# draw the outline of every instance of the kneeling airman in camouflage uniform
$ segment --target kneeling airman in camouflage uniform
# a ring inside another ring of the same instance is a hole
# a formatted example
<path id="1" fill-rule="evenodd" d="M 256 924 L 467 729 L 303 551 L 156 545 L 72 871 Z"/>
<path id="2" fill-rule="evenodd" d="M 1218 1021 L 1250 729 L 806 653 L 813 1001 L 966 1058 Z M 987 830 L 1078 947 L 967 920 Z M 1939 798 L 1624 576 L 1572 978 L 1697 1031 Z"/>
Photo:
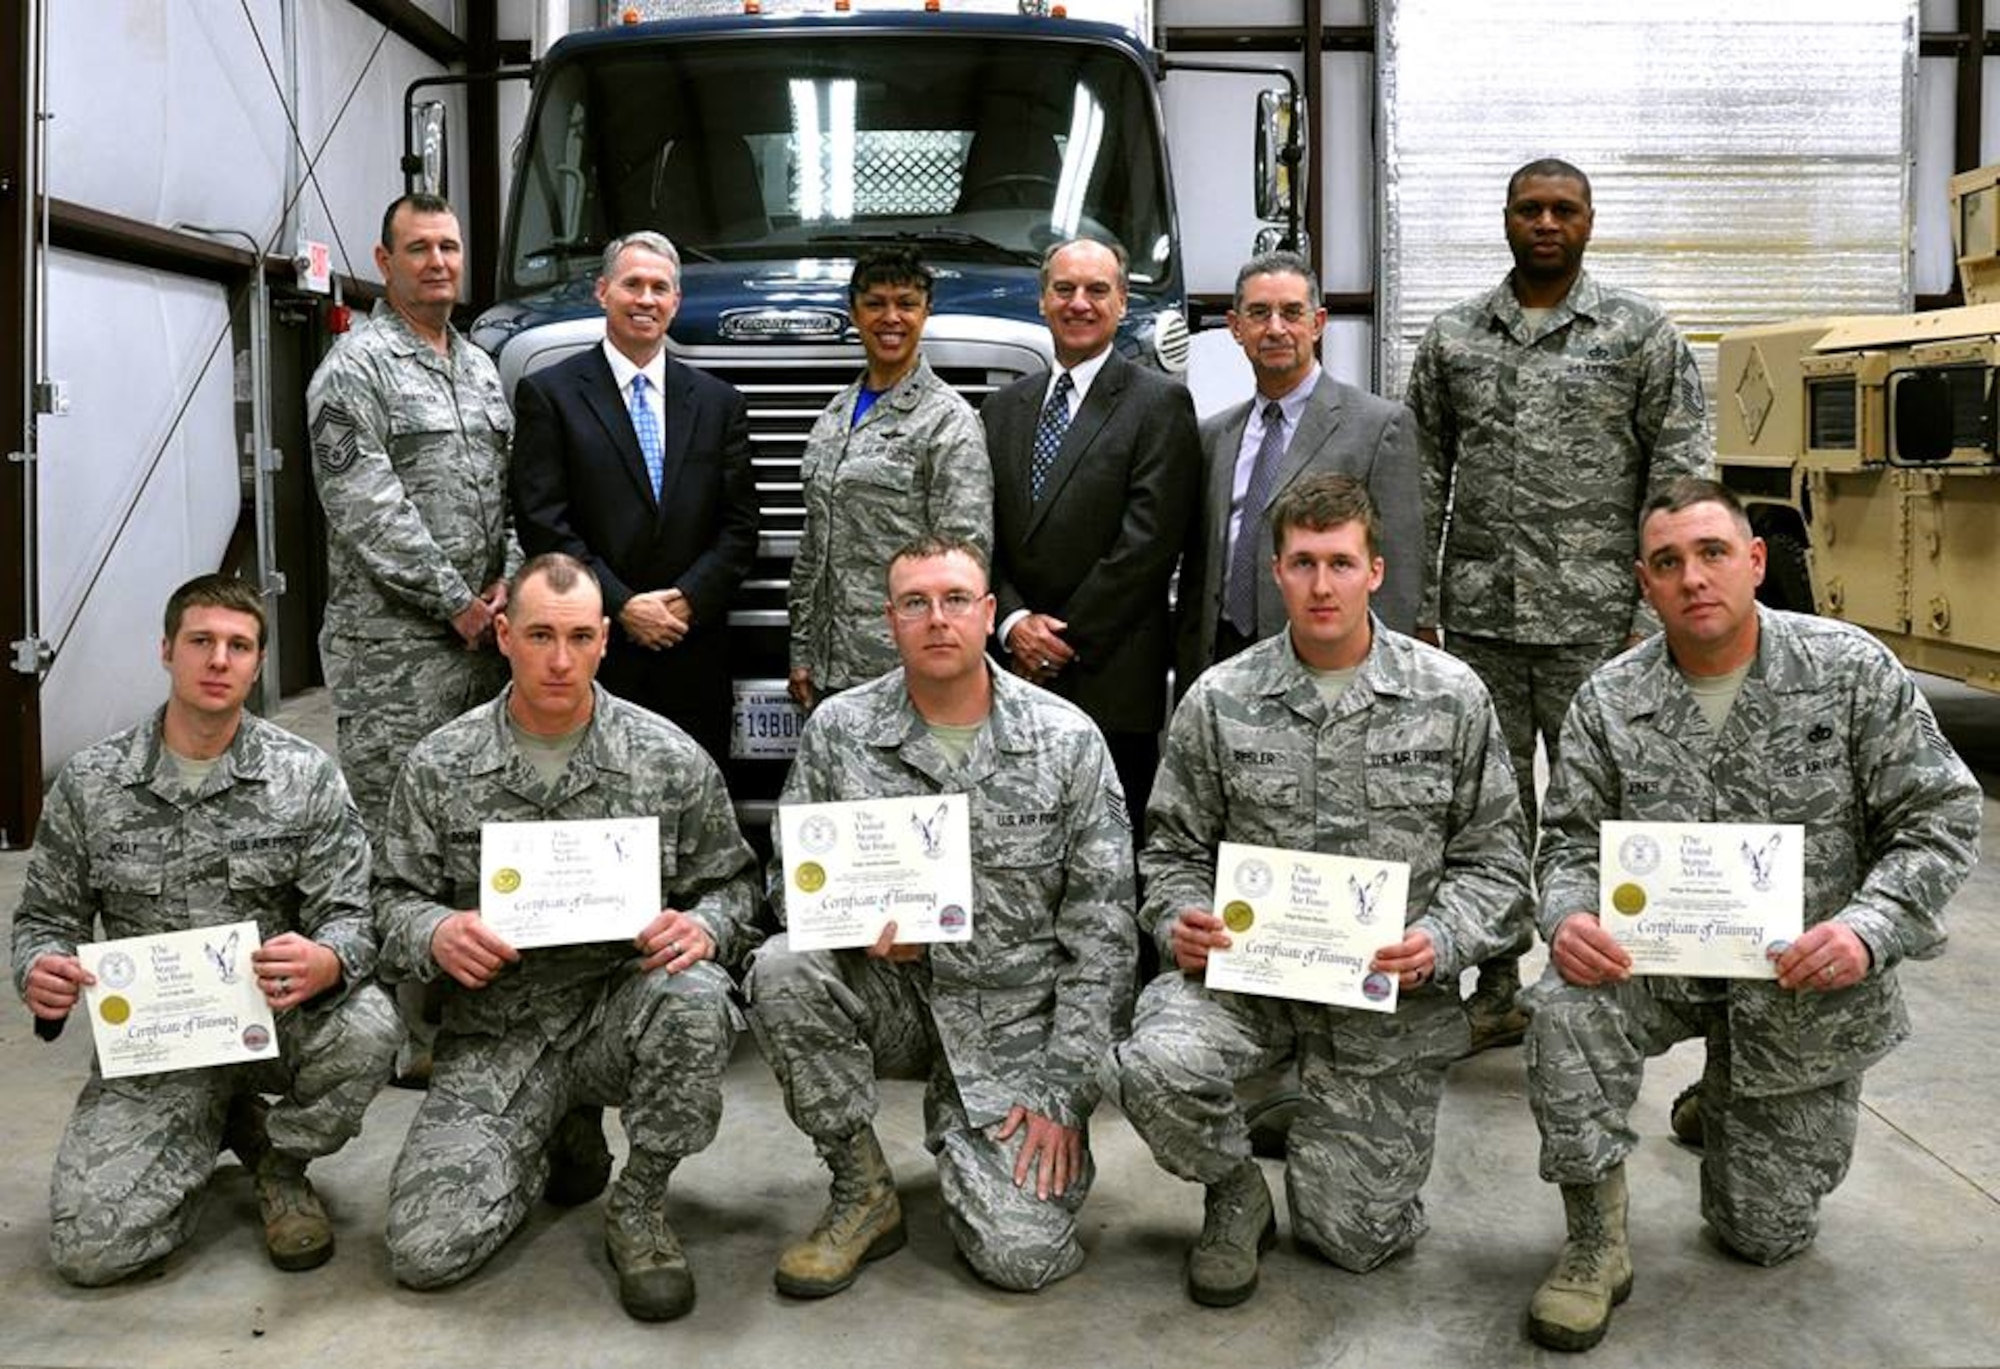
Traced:
<path id="1" fill-rule="evenodd" d="M 1074 1272 L 1085 1259 L 1075 1222 L 1093 1177 L 1086 1130 L 1117 1012 L 1128 1003 L 1136 955 L 1129 818 L 1104 739 L 1076 707 L 993 666 L 982 654 L 995 617 L 983 552 L 966 539 L 934 535 L 904 547 L 889 562 L 887 619 L 904 667 L 826 701 L 811 715 L 781 800 L 792 803 L 965 793 L 970 805 L 974 915 L 969 942 L 898 945 L 892 920 L 869 950 L 795 951 L 781 935 L 758 951 L 749 979 L 752 1021 L 792 1116 L 833 1172 L 832 1201 L 811 1233 L 782 1254 L 775 1278 L 780 1291 L 803 1298 L 834 1294 L 852 1283 L 862 1262 L 899 1250 L 905 1238 L 900 1202 L 873 1128 L 877 1076 L 926 1078 L 927 1145 L 936 1156 L 945 1217 L 958 1247 L 980 1278 L 1007 1289 L 1032 1291 Z M 771 861 L 771 899 L 784 915 L 783 853 Z"/>
<path id="2" fill-rule="evenodd" d="M 161 657 L 172 681 L 168 702 L 150 720 L 79 753 L 65 765 L 49 797 L 11 938 L 15 981 L 45 1037 L 59 1031 L 92 979 L 75 956 L 98 924 L 108 940 L 250 920 L 258 924 L 263 946 L 251 956 L 259 987 L 276 1016 L 277 1059 L 106 1080 L 94 1068 L 60 1141 L 52 1184 L 51 1248 L 57 1269 L 71 1283 L 100 1286 L 137 1273 L 177 1249 L 191 1235 L 218 1151 L 230 1147 L 254 1177 L 270 1257 L 281 1270 L 309 1270 L 332 1256 L 333 1228 L 304 1171 L 309 1160 L 332 1153 L 359 1132 L 368 1103 L 386 1081 L 402 1034 L 390 997 L 370 980 L 377 949 L 368 904 L 369 847 L 361 821 L 333 761 L 313 745 L 243 711 L 262 662 L 267 622 L 259 592 L 239 579 L 205 575 L 179 588 L 167 603 Z"/>
<path id="3" fill-rule="evenodd" d="M 1465 1049 L 1469 1027 L 1455 993 L 1456 975 L 1503 945 L 1529 897 L 1518 801 L 1503 739 L 1485 690 L 1468 668 L 1437 650 L 1386 629 L 1368 608 L 1385 570 L 1368 490 L 1349 475 L 1325 474 L 1298 483 L 1273 505 L 1274 574 L 1285 600 L 1289 628 L 1202 674 L 1175 712 L 1148 816 L 1143 917 L 1172 966 L 1141 993 L 1131 1037 L 1116 1050 L 1123 1110 L 1166 1170 L 1206 1186 L 1204 1227 L 1186 1266 L 1190 1296 L 1208 1306 L 1238 1305 L 1256 1290 L 1260 1253 L 1276 1239 L 1273 1206 L 1234 1088 L 1242 1078 L 1296 1058 L 1303 1092 L 1289 1142 L 1287 1189 L 1298 1239 L 1344 1269 L 1363 1273 L 1414 1243 L 1427 1227 L 1419 1192 L 1430 1170 L 1445 1070 Z M 1402 937 L 1375 953 L 1370 969 L 1398 976 L 1401 993 L 1393 1015 L 1208 989 L 1200 980 L 1211 951 L 1232 945 L 1223 921 L 1210 906 L 1220 841 L 1408 863 L 1411 875 Z"/>
<path id="4" fill-rule="evenodd" d="M 1701 1210 L 1723 1247 L 1755 1264 L 1776 1264 L 1806 1249 L 1816 1233 L 1819 1202 L 1845 1177 L 1855 1136 L 1862 1074 L 1909 1034 L 1894 967 L 1906 957 L 1929 958 L 1943 950 L 1945 905 L 1977 858 L 1982 796 L 1906 672 L 1880 643 L 1851 626 L 1759 608 L 1754 598 L 1766 558 L 1736 497 L 1714 482 L 1683 478 L 1648 501 L 1640 518 L 1639 581 L 1666 630 L 1598 670 L 1576 695 L 1548 792 L 1538 862 L 1541 925 L 1551 965 L 1527 996 L 1533 1014 L 1528 1043 L 1530 1098 L 1542 1134 L 1541 1177 L 1562 1187 L 1569 1239 L 1530 1307 L 1530 1335 L 1549 1347 L 1576 1351 L 1598 1343 L 1632 1284 L 1623 1160 L 1637 1142 L 1626 1118 L 1641 1086 L 1644 1060 L 1691 1036 L 1709 1042 L 1702 1101 Z M 1801 823 L 1805 830 L 1805 932 L 1776 958 L 1776 980 L 1632 977 L 1630 956 L 1598 925 L 1600 823 L 1609 821 Z"/>
<path id="5" fill-rule="evenodd" d="M 513 680 L 497 698 L 439 729 L 415 749 L 396 785 L 376 889 L 386 962 L 425 982 L 449 975 L 433 1077 L 393 1173 L 387 1241 L 394 1275 L 409 1287 L 434 1288 L 468 1277 L 515 1231 L 537 1195 L 572 1204 L 602 1192 L 610 1165 L 593 1109 L 619 1105 L 631 1153 L 608 1198 L 605 1232 L 624 1310 L 640 1320 L 669 1320 L 691 1309 L 696 1292 L 686 1259 L 666 1218 L 667 1181 L 679 1160 L 708 1146 L 721 1120 L 721 1081 L 737 1026 L 724 965 L 742 953 L 752 936 L 753 856 L 738 830 L 719 770 L 695 742 L 669 721 L 610 696 L 593 682 L 609 635 L 596 579 L 576 560 L 556 552 L 532 559 L 515 577 L 496 628 Z M 668 905 L 634 939 L 518 951 L 479 915 L 482 822 L 658 817 L 661 888 Z"/>

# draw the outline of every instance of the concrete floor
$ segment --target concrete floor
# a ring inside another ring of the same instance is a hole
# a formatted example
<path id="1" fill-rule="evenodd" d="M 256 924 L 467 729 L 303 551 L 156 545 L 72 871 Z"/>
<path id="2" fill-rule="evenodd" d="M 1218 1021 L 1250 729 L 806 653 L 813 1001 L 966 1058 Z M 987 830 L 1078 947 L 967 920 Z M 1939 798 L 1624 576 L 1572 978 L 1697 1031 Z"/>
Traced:
<path id="1" fill-rule="evenodd" d="M 602 1243 L 601 1202 L 568 1212 L 542 1207 L 488 1269 L 452 1291 L 416 1295 L 391 1283 L 382 1238 L 386 1178 L 417 1098 L 385 1091 L 358 1142 L 313 1170 L 336 1221 L 339 1252 L 321 1271 L 287 1276 L 264 1261 L 247 1177 L 231 1160 L 219 1167 L 199 1234 L 153 1281 L 96 1292 L 65 1287 L 47 1263 L 46 1182 L 57 1136 L 90 1060 L 87 1033 L 71 1031 L 52 1047 L 33 1040 L 24 1009 L 0 1010 L 0 1063 L 13 1105 L 0 1114 L 0 1365 L 719 1365 L 1186 1366 L 1512 1366 L 1564 1361 L 1525 1340 L 1523 1308 L 1561 1241 L 1560 1199 L 1535 1177 L 1535 1143 L 1518 1050 L 1490 1053 L 1457 1066 L 1443 1108 L 1437 1164 L 1426 1194 L 1433 1228 L 1413 1253 L 1364 1278 L 1335 1270 L 1283 1242 L 1265 1259 L 1261 1292 L 1243 1308 L 1197 1309 L 1181 1291 L 1182 1252 L 1201 1224 L 1199 1191 L 1161 1173 L 1113 1109 L 1097 1117 L 1098 1187 L 1085 1211 L 1092 1257 L 1080 1275 L 1032 1299 L 988 1290 L 956 1261 L 939 1217 L 936 1180 L 921 1146 L 916 1086 L 887 1084 L 882 1134 L 904 1194 L 912 1242 L 842 1296 L 814 1305 L 781 1300 L 769 1280 L 774 1254 L 817 1213 L 825 1180 L 746 1035 L 734 1061 L 721 1137 L 677 1176 L 674 1220 L 693 1261 L 701 1300 L 689 1319 L 663 1328 L 636 1325 L 620 1313 Z M 1653 1065 L 1637 1117 L 1644 1139 L 1630 1166 L 1637 1287 L 1589 1363 L 1663 1368 L 2000 1366 L 2000 1026 L 1992 987 L 2000 981 L 2000 881 L 1989 859 L 1956 899 L 1951 952 L 1903 974 L 1918 1034 L 1868 1077 L 1854 1170 L 1826 1207 L 1818 1246 L 1784 1268 L 1762 1271 L 1731 1260 L 1704 1239 L 1696 1210 L 1696 1157 L 1667 1136 L 1667 1102 L 1700 1071 L 1700 1046 L 1690 1042 Z M 1926 680 L 1948 732 L 1995 795 L 2000 787 L 2000 699 Z M 289 701 L 280 719 L 326 744 L 332 730 L 322 696 Z M 0 852 L 0 905 L 12 916 L 27 856 Z M 1986 851 L 2000 841 L 1989 796 Z"/>

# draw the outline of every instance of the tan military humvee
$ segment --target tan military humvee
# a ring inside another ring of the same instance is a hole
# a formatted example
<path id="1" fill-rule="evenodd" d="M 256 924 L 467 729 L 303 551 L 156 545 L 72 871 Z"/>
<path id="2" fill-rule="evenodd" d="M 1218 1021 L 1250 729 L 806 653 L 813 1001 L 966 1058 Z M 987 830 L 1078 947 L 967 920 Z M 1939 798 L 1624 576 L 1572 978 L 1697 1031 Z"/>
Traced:
<path id="1" fill-rule="evenodd" d="M 1723 336 L 1718 356 L 1717 459 L 1721 478 L 1744 499 L 1771 553 L 1763 596 L 1769 603 L 1851 621 L 1876 633 L 1911 667 L 2000 692 L 2000 388 L 2000 164 L 1952 178 L 1953 229 L 1966 307 L 1923 314 L 1821 318 L 1744 329 Z"/>

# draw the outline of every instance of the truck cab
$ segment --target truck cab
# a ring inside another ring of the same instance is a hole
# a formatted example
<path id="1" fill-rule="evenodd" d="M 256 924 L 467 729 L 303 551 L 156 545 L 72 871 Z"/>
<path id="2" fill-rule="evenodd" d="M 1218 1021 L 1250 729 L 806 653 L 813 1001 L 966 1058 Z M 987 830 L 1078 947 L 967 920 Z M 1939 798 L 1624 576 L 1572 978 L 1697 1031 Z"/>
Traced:
<path id="1" fill-rule="evenodd" d="M 730 616 L 736 716 L 729 778 L 749 822 L 764 820 L 795 746 L 800 718 L 786 697 L 786 579 L 804 522 L 799 467 L 805 436 L 824 405 L 863 369 L 863 353 L 846 313 L 846 283 L 857 255 L 881 245 L 912 245 L 938 276 L 923 349 L 935 371 L 976 405 L 1000 386 L 1046 365 L 1051 351 L 1038 308 L 1040 259 L 1049 245 L 1081 233 L 1121 244 L 1130 256 L 1130 303 L 1116 346 L 1140 363 L 1177 371 L 1186 365 L 1185 295 L 1153 57 L 1142 30 L 1044 15 L 907 11 L 771 16 L 732 14 L 629 24 L 568 36 L 550 49 L 538 71 L 509 203 L 498 304 L 477 321 L 471 336 L 496 356 L 504 384 L 599 342 L 604 327 L 592 293 L 605 243 L 641 227 L 666 233 L 683 256 L 682 306 L 669 334 L 672 355 L 735 385 L 748 399 L 761 519 L 759 558 Z"/>

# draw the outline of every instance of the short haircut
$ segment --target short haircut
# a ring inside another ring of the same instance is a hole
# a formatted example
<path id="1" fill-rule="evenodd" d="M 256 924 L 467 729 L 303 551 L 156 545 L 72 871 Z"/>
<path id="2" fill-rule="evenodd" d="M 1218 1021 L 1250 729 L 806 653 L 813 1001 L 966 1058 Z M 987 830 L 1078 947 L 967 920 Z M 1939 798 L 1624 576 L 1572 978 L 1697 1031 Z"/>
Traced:
<path id="1" fill-rule="evenodd" d="M 600 276 L 607 281 L 612 279 L 618 259 L 627 249 L 637 247 L 667 258 L 671 262 L 675 290 L 679 290 L 681 274 L 681 258 L 673 243 L 663 234 L 649 230 L 640 230 L 613 238 L 606 246 L 602 256 Z"/>
<path id="2" fill-rule="evenodd" d="M 1293 483 L 1272 505 L 1270 519 L 1274 554 L 1282 554 L 1286 534 L 1294 528 L 1319 532 L 1356 521 L 1362 524 L 1370 557 L 1380 556 L 1380 529 L 1376 507 L 1365 485 L 1355 477 L 1340 473 L 1321 473 Z"/>
<path id="3" fill-rule="evenodd" d="M 1243 264 L 1237 274 L 1231 308 L 1241 310 L 1245 284 L 1254 276 L 1272 274 L 1288 274 L 1302 277 L 1306 284 L 1309 305 L 1315 310 L 1322 306 L 1322 298 L 1320 281 L 1310 262 L 1301 254 L 1287 250 L 1275 250 L 1255 255 Z"/>
<path id="4" fill-rule="evenodd" d="M 1506 202 L 1511 205 L 1519 185 L 1523 180 L 1536 177 L 1573 179 L 1582 186 L 1584 205 L 1589 206 L 1592 201 L 1591 183 L 1584 172 L 1569 162 L 1556 158 L 1551 157 L 1537 159 L 1522 166 L 1511 175 L 1507 183 Z"/>
<path id="5" fill-rule="evenodd" d="M 1724 508 L 1747 540 L 1755 534 L 1745 506 L 1730 488 L 1714 480 L 1683 475 L 1646 500 L 1640 512 L 1638 527 L 1642 533 L 1646 524 L 1655 514 L 1680 512 L 1699 504 L 1714 503 Z"/>
<path id="6" fill-rule="evenodd" d="M 547 552 L 527 559 L 508 580 L 508 600 L 511 604 L 530 580 L 541 577 L 553 592 L 564 595 L 586 581 L 602 597 L 601 584 L 592 569 L 579 559 L 562 552 Z"/>
<path id="7" fill-rule="evenodd" d="M 934 276 L 912 247 L 896 246 L 865 252 L 858 259 L 850 279 L 848 292 L 851 305 L 865 293 L 880 286 L 909 286 L 919 289 L 928 303 L 932 294 Z"/>
<path id="8" fill-rule="evenodd" d="M 898 563 L 908 560 L 936 559 L 953 553 L 962 554 L 978 566 L 990 592 L 990 565 L 986 553 L 975 541 L 954 534 L 930 532 L 905 543 L 892 554 L 885 571 L 885 588 L 888 577 Z"/>
<path id="9" fill-rule="evenodd" d="M 393 222 L 399 210 L 408 207 L 414 215 L 451 214 L 456 218 L 456 212 L 451 203 L 442 196 L 421 192 L 416 192 L 397 197 L 384 209 L 380 229 L 380 243 L 384 249 L 393 252 L 396 246 L 393 236 Z"/>
<path id="10" fill-rule="evenodd" d="M 1048 288 L 1053 261 L 1057 254 L 1073 246 L 1084 244 L 1096 245 L 1111 253 L 1116 263 L 1118 288 L 1123 293 L 1129 293 L 1129 256 L 1125 249 L 1119 244 L 1088 236 L 1077 236 L 1057 242 L 1047 249 L 1043 256 L 1039 272 L 1040 286 L 1045 292 Z"/>
<path id="11" fill-rule="evenodd" d="M 170 595 L 164 610 L 164 636 L 170 643 L 177 637 L 187 609 L 194 607 L 213 607 L 244 613 L 255 618 L 257 625 L 257 643 L 260 651 L 265 648 L 268 632 L 268 622 L 261 591 L 247 581 L 232 575 L 212 573 L 199 576 L 184 583 Z"/>

